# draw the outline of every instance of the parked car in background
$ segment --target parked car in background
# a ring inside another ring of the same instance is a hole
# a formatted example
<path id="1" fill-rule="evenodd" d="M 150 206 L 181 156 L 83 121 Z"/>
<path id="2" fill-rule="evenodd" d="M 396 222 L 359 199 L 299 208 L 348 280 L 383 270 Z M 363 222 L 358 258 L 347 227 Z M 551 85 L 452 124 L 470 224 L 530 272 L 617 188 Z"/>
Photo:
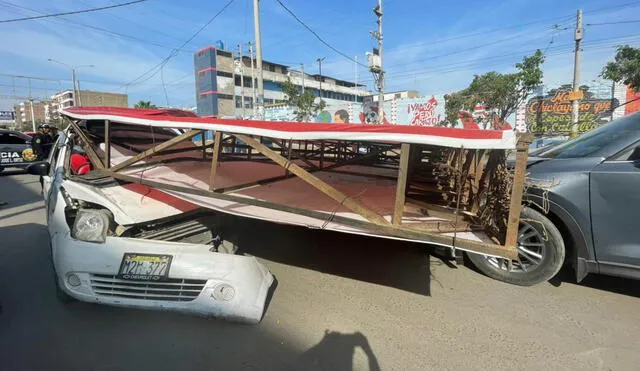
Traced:
<path id="1" fill-rule="evenodd" d="M 536 213 L 544 215 L 542 222 L 531 223 L 525 218 L 521 219 L 520 234 L 518 244 L 519 260 L 510 262 L 502 259 L 480 255 L 468 255 L 473 263 L 484 273 L 491 277 L 517 284 L 526 285 L 538 282 L 542 278 L 549 279 L 557 273 L 565 262 L 574 267 L 578 283 L 589 273 L 598 273 L 640 279 L 640 233 L 637 216 L 640 209 L 640 112 L 612 121 L 612 122 L 555 147 L 535 153 L 529 157 L 527 169 L 529 186 L 524 199 Z M 556 228 L 545 228 L 550 225 Z"/>
<path id="2" fill-rule="evenodd" d="M 0 129 L 0 172 L 9 167 L 24 168 L 32 164 L 37 159 L 31 148 L 31 137 L 18 131 L 4 129 Z"/>
<path id="3" fill-rule="evenodd" d="M 539 138 L 534 140 L 529 146 L 529 150 L 530 152 L 551 146 L 560 144 L 567 141 L 570 138 L 567 136 L 553 136 L 555 137 Z"/>

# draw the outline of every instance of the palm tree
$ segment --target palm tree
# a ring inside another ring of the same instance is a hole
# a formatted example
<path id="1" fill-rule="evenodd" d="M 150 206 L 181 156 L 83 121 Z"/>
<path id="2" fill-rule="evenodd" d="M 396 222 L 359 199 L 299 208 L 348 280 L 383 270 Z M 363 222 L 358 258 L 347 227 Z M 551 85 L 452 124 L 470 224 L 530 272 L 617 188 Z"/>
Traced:
<path id="1" fill-rule="evenodd" d="M 142 100 L 140 101 L 134 105 L 134 108 L 139 109 L 153 109 L 158 108 L 149 101 L 142 101 Z"/>

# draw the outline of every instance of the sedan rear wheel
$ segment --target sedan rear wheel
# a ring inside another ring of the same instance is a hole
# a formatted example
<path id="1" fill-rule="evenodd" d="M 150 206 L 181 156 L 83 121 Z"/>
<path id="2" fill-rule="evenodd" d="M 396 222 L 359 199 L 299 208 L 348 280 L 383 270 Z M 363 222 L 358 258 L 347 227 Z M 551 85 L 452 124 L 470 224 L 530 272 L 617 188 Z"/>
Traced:
<path id="1" fill-rule="evenodd" d="M 517 246 L 518 256 L 517 260 L 511 260 L 476 254 L 468 254 L 469 258 L 478 269 L 489 277 L 517 285 L 528 286 L 546 281 L 555 276 L 562 266 L 565 258 L 565 247 L 561 234 L 552 222 L 542 214 L 528 207 L 522 207 Z"/>

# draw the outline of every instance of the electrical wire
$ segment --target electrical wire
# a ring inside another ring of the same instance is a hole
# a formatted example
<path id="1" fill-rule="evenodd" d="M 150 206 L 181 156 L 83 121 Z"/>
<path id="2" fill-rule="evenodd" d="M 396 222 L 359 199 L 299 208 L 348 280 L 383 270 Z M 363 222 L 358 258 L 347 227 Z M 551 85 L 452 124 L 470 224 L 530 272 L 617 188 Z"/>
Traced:
<path id="1" fill-rule="evenodd" d="M 108 35 L 123 39 L 129 39 L 147 45 L 159 47 L 171 50 L 174 49 L 170 46 L 142 39 L 135 36 L 124 34 L 103 28 L 97 26 L 91 25 L 77 21 L 64 18 L 63 16 L 58 19 L 47 19 L 46 21 L 62 22 L 66 22 L 79 27 L 83 27 L 98 31 Z M 31 8 L 20 5 L 15 4 L 4 1 L 0 1 L 0 4 L 2 4 L 13 7 L 18 9 L 27 10 L 39 14 L 44 14 Z M 195 51 L 189 51 L 183 50 L 183 52 L 188 53 L 192 53 Z"/>
<path id="2" fill-rule="evenodd" d="M 0 23 L 8 23 L 22 21 L 39 19 L 46 18 L 77 14 L 99 11 L 109 9 L 115 8 L 132 5 L 148 1 L 149 0 L 135 0 L 129 2 L 116 4 L 102 7 L 73 11 L 58 13 L 27 17 L 17 18 L 14 19 L 0 20 Z"/>
<path id="3" fill-rule="evenodd" d="M 219 16 L 234 2 L 234 0 L 230 0 L 211 18 L 204 24 L 188 39 L 179 47 L 175 49 L 165 58 L 159 63 L 139 76 L 125 84 L 122 86 L 126 89 L 131 86 L 135 84 L 139 84 L 143 82 L 147 81 L 156 75 L 160 71 L 159 68 L 161 68 L 168 63 L 171 58 L 172 58 L 190 42 L 196 37 Z"/>
<path id="4" fill-rule="evenodd" d="M 636 23 L 640 23 L 640 20 L 626 20 L 624 21 L 605 22 L 599 23 L 587 23 L 586 26 L 591 26 L 610 25 L 625 24 Z"/>
<path id="5" fill-rule="evenodd" d="M 286 11 L 299 23 L 311 33 L 322 43 L 330 49 L 342 56 L 350 61 L 355 63 L 368 69 L 368 66 L 357 61 L 351 57 L 344 53 L 340 51 L 327 42 L 321 37 L 303 21 L 280 0 L 274 0 Z"/>

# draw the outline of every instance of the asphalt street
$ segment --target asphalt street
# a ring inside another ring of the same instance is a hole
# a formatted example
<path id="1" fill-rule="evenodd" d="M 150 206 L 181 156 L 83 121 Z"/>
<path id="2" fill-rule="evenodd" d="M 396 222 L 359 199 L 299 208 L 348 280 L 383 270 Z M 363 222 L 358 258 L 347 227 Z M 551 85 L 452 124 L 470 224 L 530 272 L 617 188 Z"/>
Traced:
<path id="1" fill-rule="evenodd" d="M 4 306 L 0 319 L 0 370 L 383 370 L 637 370 L 640 360 L 640 284 L 635 281 L 594 275 L 578 286 L 567 271 L 551 282 L 528 288 L 507 285 L 485 277 L 468 267 L 448 264 L 429 254 L 429 247 L 244 220 L 237 221 L 246 232 L 240 242 L 245 252 L 259 257 L 277 278 L 277 284 L 261 324 L 247 325 L 165 312 L 132 310 L 82 303 L 60 304 L 55 297 L 40 186 L 37 177 L 5 171 L 0 177 L 0 211 L 0 300 Z"/>

